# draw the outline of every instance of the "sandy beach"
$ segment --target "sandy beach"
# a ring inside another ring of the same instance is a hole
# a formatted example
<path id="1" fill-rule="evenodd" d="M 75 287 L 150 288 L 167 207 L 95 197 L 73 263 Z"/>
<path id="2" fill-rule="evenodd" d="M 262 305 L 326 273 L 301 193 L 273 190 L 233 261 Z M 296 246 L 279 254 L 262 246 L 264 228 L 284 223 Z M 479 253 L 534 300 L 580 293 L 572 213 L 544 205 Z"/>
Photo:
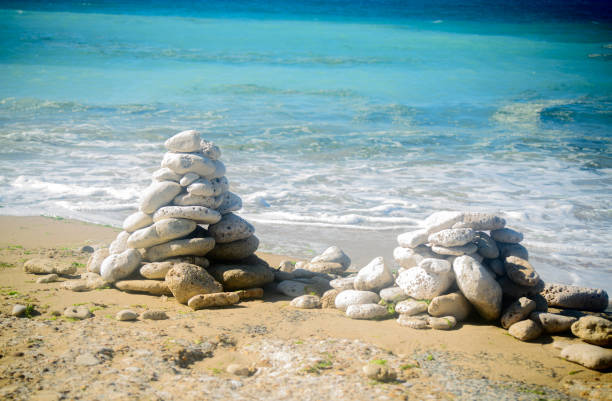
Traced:
<path id="1" fill-rule="evenodd" d="M 9 400 L 110 399 L 301 399 L 529 399 L 612 399 L 612 374 L 590 370 L 560 358 L 554 342 L 580 342 L 569 336 L 545 336 L 531 343 L 517 341 L 501 328 L 470 319 L 452 331 L 415 330 L 399 326 L 394 320 L 366 321 L 347 319 L 342 312 L 334 309 L 303 310 L 289 307 L 289 298 L 267 294 L 263 300 L 243 301 L 236 306 L 195 311 L 169 297 L 159 297 L 121 292 L 112 288 L 83 292 L 73 292 L 62 288 L 62 282 L 37 284 L 35 275 L 23 273 L 23 262 L 34 257 L 51 257 L 75 263 L 78 268 L 76 275 L 83 273 L 89 254 L 78 250 L 83 246 L 104 247 L 120 232 L 117 228 L 48 217 L 1 217 L 0 222 L 0 326 L 0 398 Z M 115 314 L 122 309 L 165 311 L 168 320 L 115 321 Z M 363 375 L 362 366 L 372 363 L 384 365 L 396 371 L 399 379 L 389 383 L 374 382 Z M 56 315 L 68 306 L 86 305 L 94 315 L 89 319 L 75 321 Z M 9 315 L 15 303 L 32 304 L 36 312 L 31 318 L 16 318 Z M 236 376 L 225 371 L 230 363 L 248 367 L 250 376 Z M 258 254 L 273 267 L 287 256 Z M 87 360 L 83 355 L 92 356 L 93 362 Z"/>

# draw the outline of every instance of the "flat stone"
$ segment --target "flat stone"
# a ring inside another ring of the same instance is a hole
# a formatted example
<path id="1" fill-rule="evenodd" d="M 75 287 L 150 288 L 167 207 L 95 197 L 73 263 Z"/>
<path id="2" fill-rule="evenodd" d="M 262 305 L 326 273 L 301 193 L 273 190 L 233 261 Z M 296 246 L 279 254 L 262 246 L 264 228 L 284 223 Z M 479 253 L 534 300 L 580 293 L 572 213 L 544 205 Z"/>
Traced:
<path id="1" fill-rule="evenodd" d="M 137 320 L 139 314 L 131 310 L 122 310 L 118 312 L 117 313 L 115 317 L 117 321 L 132 321 Z"/>
<path id="2" fill-rule="evenodd" d="M 182 176 L 182 175 L 176 173 L 170 169 L 168 168 L 161 168 L 157 170 L 152 174 L 152 178 L 157 181 L 168 181 L 179 182 Z"/>
<path id="3" fill-rule="evenodd" d="M 469 256 L 461 256 L 454 260 L 453 267 L 457 284 L 461 292 L 475 308 L 480 315 L 486 320 L 493 320 L 499 318 L 501 313 L 502 293 L 502 289 L 488 270 L 473 258 Z"/>
<path id="4" fill-rule="evenodd" d="M 505 243 L 520 243 L 523 239 L 523 234 L 519 232 L 509 228 L 501 228 L 503 229 L 494 230 L 490 232 L 491 236 L 495 241 Z"/>
<path id="5" fill-rule="evenodd" d="M 515 323 L 524 320 L 534 311 L 536 306 L 535 302 L 525 297 L 521 297 L 516 301 L 509 305 L 507 309 L 503 313 L 501 317 L 501 324 L 503 328 L 507 329 Z"/>
<path id="6" fill-rule="evenodd" d="M 164 320 L 168 319 L 166 312 L 158 310 L 147 310 L 140 315 L 141 319 L 146 320 Z"/>
<path id="7" fill-rule="evenodd" d="M 489 235 L 481 231 L 475 232 L 474 242 L 478 248 L 477 252 L 484 258 L 490 259 L 494 259 L 498 258 L 500 253 L 496 243 Z"/>
<path id="8" fill-rule="evenodd" d="M 345 267 L 341 263 L 320 261 L 321 262 L 309 262 L 304 265 L 304 269 L 315 273 L 328 274 L 340 274 L 345 271 Z"/>
<path id="9" fill-rule="evenodd" d="M 214 172 L 207 178 L 214 179 L 223 177 L 226 173 L 226 168 L 224 164 L 219 160 L 213 160 L 213 164 L 215 165 L 215 169 Z"/>
<path id="10" fill-rule="evenodd" d="M 154 223 L 151 215 L 144 213 L 141 211 L 137 211 L 126 218 L 123 222 L 122 226 L 124 231 L 131 233 L 139 229 L 147 227 Z"/>
<path id="11" fill-rule="evenodd" d="M 220 159 L 221 155 L 221 151 L 218 146 L 213 143 L 214 142 L 208 141 L 203 139 L 201 142 L 201 152 L 206 156 L 212 160 L 216 160 Z"/>
<path id="12" fill-rule="evenodd" d="M 339 290 L 356 289 L 354 286 L 354 283 L 356 279 L 356 276 L 351 276 L 353 277 L 339 278 L 330 281 L 330 283 L 329 283 L 331 287 Z"/>
<path id="13" fill-rule="evenodd" d="M 81 320 L 86 319 L 92 316 L 91 312 L 89 310 L 86 306 L 72 306 L 66 308 L 63 313 L 63 316 L 69 318 Z"/>
<path id="14" fill-rule="evenodd" d="M 454 316 L 458 322 L 466 319 L 470 313 L 472 309 L 471 305 L 464 295 L 459 292 L 455 292 L 449 294 L 438 296 L 432 299 L 427 310 L 428 314 L 435 317 L 448 316 Z"/>
<path id="15" fill-rule="evenodd" d="M 215 165 L 213 161 L 202 155 L 183 153 L 166 153 L 162 161 L 161 166 L 166 167 L 178 174 L 186 174 L 192 172 L 202 177 L 206 177 L 215 173 Z"/>
<path id="16" fill-rule="evenodd" d="M 397 377 L 397 373 L 393 369 L 386 366 L 375 364 L 370 364 L 363 366 L 362 370 L 365 376 L 373 380 L 381 382 L 393 382 Z"/>
<path id="17" fill-rule="evenodd" d="M 498 283 L 502 289 L 503 294 L 510 298 L 517 299 L 521 297 L 531 297 L 537 294 L 544 289 L 544 282 L 541 280 L 532 287 L 522 286 L 515 283 L 507 277 L 503 276 L 504 277 L 499 278 Z"/>
<path id="18" fill-rule="evenodd" d="M 406 294 L 415 299 L 432 299 L 437 296 L 442 294 L 453 284 L 454 278 L 450 263 L 445 260 L 428 258 L 421 261 L 418 266 L 407 270 L 400 273 L 396 280 L 397 285 L 404 290 Z"/>
<path id="19" fill-rule="evenodd" d="M 515 323 L 510 326 L 507 332 L 514 337 L 522 341 L 531 341 L 539 338 L 542 333 L 542 329 L 539 324 L 531 320 L 527 319 Z"/>
<path id="20" fill-rule="evenodd" d="M 47 274 L 70 275 L 76 273 L 77 267 L 73 265 L 67 263 L 60 260 L 56 260 L 52 258 L 37 258 L 28 260 L 24 264 L 24 270 L 26 273 L 37 274 Z"/>
<path id="21" fill-rule="evenodd" d="M 608 306 L 608 295 L 606 291 L 602 289 L 590 288 L 560 284 L 555 284 L 547 283 L 541 293 L 546 299 L 549 306 L 570 309 L 593 311 L 604 311 Z"/>
<path id="22" fill-rule="evenodd" d="M 311 309 L 320 308 L 321 306 L 320 297 L 313 295 L 302 295 L 293 299 L 290 304 L 292 307 L 304 309 Z"/>
<path id="23" fill-rule="evenodd" d="M 237 195 L 229 191 L 221 196 L 222 200 L 221 204 L 218 206 L 217 211 L 223 215 L 240 210 L 242 207 L 242 202 L 241 198 Z"/>
<path id="24" fill-rule="evenodd" d="M 372 303 L 368 304 L 357 304 L 349 305 L 346 310 L 346 316 L 352 319 L 358 319 L 365 320 L 378 319 L 383 318 L 388 316 L 388 309 L 384 306 Z"/>
<path id="25" fill-rule="evenodd" d="M 439 245 L 433 245 L 431 249 L 437 254 L 442 255 L 458 256 L 469 255 L 476 253 L 478 248 L 475 243 L 470 243 L 461 246 L 447 247 Z"/>
<path id="26" fill-rule="evenodd" d="M 263 288 L 250 288 L 248 289 L 235 291 L 236 294 L 238 294 L 240 300 L 249 299 L 260 299 L 264 297 L 264 292 Z"/>
<path id="27" fill-rule="evenodd" d="M 505 258 L 504 265 L 506 275 L 514 282 L 519 285 L 532 287 L 538 284 L 540 280 L 539 276 L 528 261 L 514 256 L 510 256 Z"/>
<path id="28" fill-rule="evenodd" d="M 336 296 L 335 301 L 335 308 L 345 311 L 350 305 L 377 303 L 380 301 L 380 297 L 375 293 L 370 291 L 350 290 L 346 290 L 341 292 Z"/>
<path id="29" fill-rule="evenodd" d="M 173 199 L 172 203 L 177 206 L 201 206 L 213 209 L 217 209 L 223 201 L 223 195 L 218 197 L 208 197 L 198 196 L 191 193 L 186 192 L 178 195 Z"/>
<path id="30" fill-rule="evenodd" d="M 85 366 L 93 366 L 97 365 L 101 363 L 102 362 L 91 353 L 87 352 L 88 353 L 81 354 L 76 357 L 75 361 L 76 365 Z"/>
<path id="31" fill-rule="evenodd" d="M 299 297 L 307 294 L 311 291 L 307 288 L 307 284 L 299 281 L 291 280 L 282 280 L 277 286 L 277 291 L 289 297 Z"/>
<path id="32" fill-rule="evenodd" d="M 210 225 L 208 229 L 210 233 L 214 238 L 217 244 L 227 243 L 248 238 L 253 235 L 255 228 L 248 222 L 237 215 L 231 213 L 224 215 L 218 223 Z"/>
<path id="33" fill-rule="evenodd" d="M 452 228 L 471 228 L 477 231 L 487 231 L 496 230 L 504 228 L 506 223 L 505 219 L 495 214 L 474 212 L 464 212 L 462 218 L 462 220 L 454 224 Z"/>
<path id="34" fill-rule="evenodd" d="M 335 301 L 336 297 L 341 291 L 337 289 L 332 289 L 325 292 L 320 299 L 322 308 L 335 308 Z"/>
<path id="35" fill-rule="evenodd" d="M 88 272 L 81 275 L 81 279 L 77 280 L 69 280 L 62 283 L 62 287 L 68 290 L 76 292 L 84 292 L 106 287 L 108 286 L 108 282 L 105 280 L 98 274 L 92 272 Z"/>
<path id="36" fill-rule="evenodd" d="M 11 315 L 17 317 L 25 316 L 27 309 L 28 308 L 24 305 L 19 304 L 15 304 L 12 309 L 11 311 Z"/>
<path id="37" fill-rule="evenodd" d="M 340 264 L 343 268 L 344 271 L 350 266 L 351 260 L 338 246 L 332 246 L 327 248 L 323 253 L 311 259 L 310 263 L 319 263 L 323 262 L 328 263 L 336 263 Z"/>
<path id="38" fill-rule="evenodd" d="M 152 183 L 144 192 L 141 200 L 140 211 L 146 214 L 151 214 L 161 207 L 169 204 L 181 192 L 182 188 L 178 183 L 169 181 L 161 181 L 163 182 Z"/>
<path id="39" fill-rule="evenodd" d="M 422 245 L 412 249 L 411 248 L 397 247 L 395 248 L 393 254 L 394 260 L 402 267 L 408 269 L 417 266 L 423 259 L 430 258 L 435 258 L 440 257 L 433 252 L 429 247 Z"/>
<path id="40" fill-rule="evenodd" d="M 164 295 L 170 296 L 172 293 L 169 288 L 165 281 L 155 280 L 122 280 L 114 283 L 115 287 L 121 291 L 134 292 L 146 293 L 157 296 Z"/>
<path id="41" fill-rule="evenodd" d="M 215 280 L 207 271 L 199 266 L 184 263 L 175 265 L 167 274 L 165 278 L 165 282 L 172 293 L 179 303 L 186 304 L 194 296 L 200 294 L 206 294 L 220 292 L 224 291 L 222 285 Z"/>
<path id="42" fill-rule="evenodd" d="M 422 226 L 427 230 L 428 234 L 432 234 L 452 227 L 456 223 L 463 219 L 463 212 L 449 211 L 440 211 L 434 213 L 428 217 L 424 220 Z"/>
<path id="43" fill-rule="evenodd" d="M 583 316 L 571 325 L 571 330 L 574 335 L 580 338 L 584 341 L 591 344 L 606 347 L 612 346 L 612 322 L 604 318 L 595 316 Z"/>
<path id="44" fill-rule="evenodd" d="M 520 244 L 513 244 L 498 242 L 496 243 L 500 252 L 500 259 L 504 260 L 506 257 L 513 256 L 518 257 L 525 260 L 529 260 L 529 255 L 528 251 L 525 247 Z"/>
<path id="45" fill-rule="evenodd" d="M 416 248 L 417 246 L 425 244 L 428 240 L 428 233 L 426 229 L 421 229 L 414 231 L 406 232 L 397 236 L 397 240 L 398 244 L 402 247 L 409 248 Z"/>
<path id="46" fill-rule="evenodd" d="M 216 244 L 214 248 L 206 255 L 210 258 L 219 261 L 227 261 L 229 262 L 242 260 L 255 253 L 259 245 L 259 239 L 254 235 L 247 238 L 227 243 Z"/>
<path id="47" fill-rule="evenodd" d="M 572 324 L 578 320 L 574 317 L 550 313 L 546 313 L 534 311 L 530 315 L 530 319 L 536 322 L 541 325 L 544 331 L 551 334 L 562 333 L 570 330 Z"/>
<path id="48" fill-rule="evenodd" d="M 408 299 L 409 297 L 404 291 L 404 290 L 399 287 L 393 286 L 395 287 L 390 287 L 380 290 L 379 295 L 382 299 L 388 302 L 396 303 Z"/>
<path id="49" fill-rule="evenodd" d="M 211 307 L 216 307 L 233 305 L 239 302 L 240 298 L 238 294 L 234 292 L 218 292 L 220 293 L 204 294 L 200 294 L 196 295 L 189 299 L 188 306 L 195 310 Z"/>
<path id="50" fill-rule="evenodd" d="M 94 248 L 92 246 L 88 245 L 85 245 L 78 248 L 78 252 L 85 253 L 92 253 L 94 252 Z"/>
<path id="51" fill-rule="evenodd" d="M 274 275 L 273 270 L 264 263 L 246 264 L 237 263 L 235 264 L 214 264 L 208 271 L 220 282 L 221 282 L 226 290 L 233 290 L 246 289 L 256 287 L 261 287 L 274 280 Z"/>
<path id="52" fill-rule="evenodd" d="M 59 276 L 56 274 L 48 274 L 50 275 L 43 276 L 39 278 L 38 278 L 36 282 L 40 284 L 47 283 L 51 283 L 59 281 Z"/>
<path id="53" fill-rule="evenodd" d="M 204 256 L 215 247 L 215 242 L 213 238 L 191 238 L 189 239 L 184 239 L 174 240 L 163 244 L 157 245 L 147 249 L 144 254 L 144 259 L 153 262 L 171 258 L 173 257 L 190 255 L 197 256 Z"/>
<path id="54" fill-rule="evenodd" d="M 86 265 L 86 269 L 87 271 L 99 274 L 102 263 L 110 254 L 109 248 L 102 248 L 95 251 L 89 258 Z"/>
<path id="55" fill-rule="evenodd" d="M 165 206 L 156 211 L 153 216 L 153 221 L 158 222 L 165 219 L 184 219 L 191 220 L 197 223 L 204 224 L 215 224 L 221 220 L 221 215 L 218 211 L 202 206 Z"/>
<path id="56" fill-rule="evenodd" d="M 429 317 L 427 321 L 429 326 L 433 329 L 438 330 L 451 330 L 456 326 L 457 322 L 456 318 L 453 316 L 445 316 L 443 317 Z"/>
<path id="57" fill-rule="evenodd" d="M 567 346 L 561 350 L 561 357 L 566 359 L 569 361 L 577 363 L 590 369 L 599 370 L 604 370 L 612 367 L 612 350 L 589 344 L 573 344 Z"/>
<path id="58" fill-rule="evenodd" d="M 195 152 L 200 151 L 201 147 L 201 138 L 199 132 L 192 130 L 186 130 L 178 133 L 168 139 L 164 142 L 164 146 L 169 150 L 175 152 Z"/>
<path id="59" fill-rule="evenodd" d="M 210 180 L 203 178 L 198 179 L 187 187 L 187 191 L 195 195 L 202 196 L 215 196 L 215 197 L 225 194 L 229 189 L 229 182 L 226 177 L 222 176 L 218 178 L 214 178 Z"/>
<path id="60" fill-rule="evenodd" d="M 497 276 L 504 276 L 505 274 L 505 269 L 503 263 L 503 261 L 499 259 L 487 259 L 484 261 L 484 265 L 489 268 L 489 270 Z"/>
<path id="61" fill-rule="evenodd" d="M 378 291 L 383 288 L 393 284 L 394 278 L 391 272 L 385 263 L 383 257 L 376 257 L 367 265 L 361 269 L 360 269 L 354 282 L 354 288 L 358 290 L 373 291 Z"/>
<path id="62" fill-rule="evenodd" d="M 475 236 L 475 231 L 470 228 L 465 228 L 463 229 L 446 229 L 429 235 L 428 242 L 434 245 L 439 245 L 445 247 L 453 247 L 462 246 L 473 241 Z"/>
<path id="63" fill-rule="evenodd" d="M 139 251 L 134 249 L 129 249 L 119 254 L 111 254 L 104 260 L 101 266 L 100 273 L 103 279 L 107 282 L 112 283 L 130 275 L 139 267 L 141 260 L 141 255 Z"/>
<path id="64" fill-rule="evenodd" d="M 421 314 L 428 310 L 428 306 L 426 302 L 412 299 L 408 299 L 400 302 L 395 305 L 395 311 L 402 315 L 411 316 Z"/>
<path id="65" fill-rule="evenodd" d="M 164 243 L 186 236 L 195 230 L 197 224 L 193 220 L 170 218 L 168 219 L 161 220 L 148 227 L 136 231 L 129 236 L 127 244 L 129 248 L 147 248 Z"/>
<path id="66" fill-rule="evenodd" d="M 396 320 L 399 325 L 405 327 L 416 329 L 429 329 L 428 318 L 428 314 L 416 315 L 410 315 L 400 314 L 399 318 Z"/>
<path id="67" fill-rule="evenodd" d="M 175 264 L 184 263 L 194 264 L 204 268 L 208 268 L 210 264 L 206 258 L 201 256 L 183 256 L 169 259 L 163 261 L 146 263 L 140 267 L 140 274 L 144 277 L 150 279 L 164 279 L 167 273 Z"/>
<path id="68" fill-rule="evenodd" d="M 179 179 L 179 183 L 182 187 L 186 187 L 201 178 L 198 174 L 191 172 L 182 176 L 180 180 Z"/>

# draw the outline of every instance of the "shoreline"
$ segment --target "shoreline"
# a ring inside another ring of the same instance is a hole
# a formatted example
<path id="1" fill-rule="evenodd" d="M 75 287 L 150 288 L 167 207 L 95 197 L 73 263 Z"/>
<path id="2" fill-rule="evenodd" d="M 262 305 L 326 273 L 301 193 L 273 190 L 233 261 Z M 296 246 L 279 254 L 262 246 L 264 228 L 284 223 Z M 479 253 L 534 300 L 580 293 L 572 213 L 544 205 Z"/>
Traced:
<path id="1" fill-rule="evenodd" d="M 73 292 L 62 288 L 61 283 L 37 284 L 34 275 L 25 274 L 22 268 L 23 262 L 29 258 L 51 256 L 71 260 L 79 266 L 77 274 L 83 272 L 89 254 L 77 251 L 80 246 L 89 245 L 94 247 L 112 242 L 119 229 L 72 220 L 37 217 L 0 216 L 0 276 L 2 291 L 0 313 L 3 329 L 0 334 L 0 378 L 0 389 L 28 383 L 6 374 L 22 364 L 25 356 L 15 356 L 12 348 L 23 346 L 20 335 L 43 335 L 44 346 L 63 348 L 61 335 L 54 334 L 52 327 L 57 326 L 59 334 L 68 335 L 74 330 L 105 333 L 147 330 L 172 332 L 171 337 L 193 342 L 195 338 L 215 338 L 221 335 L 231 335 L 239 345 L 233 350 L 217 346 L 213 357 L 196 362 L 188 374 L 210 375 L 211 369 L 223 370 L 234 357 L 243 362 L 253 364 L 264 372 L 243 380 L 246 387 L 250 381 L 266 380 L 266 369 L 274 371 L 276 365 L 249 348 L 254 341 L 263 347 L 276 342 L 286 347 L 311 348 L 310 352 L 317 352 L 322 343 L 332 339 L 349 348 L 365 342 L 373 349 L 370 360 L 380 359 L 379 353 L 386 352 L 385 360 L 396 369 L 419 362 L 419 368 L 401 372 L 402 383 L 383 385 L 390 393 L 407 396 L 425 383 L 430 387 L 445 391 L 468 378 L 485 380 L 489 386 L 499 382 L 508 385 L 526 386 L 521 394 L 534 394 L 538 391 L 557 396 L 556 392 L 578 398 L 606 399 L 606 391 L 612 389 L 612 375 L 608 372 L 596 372 L 561 359 L 552 342 L 581 342 L 569 336 L 545 336 L 534 342 L 520 342 L 508 335 L 502 328 L 471 320 L 450 331 L 414 330 L 399 326 L 393 319 L 381 321 L 351 320 L 335 309 L 299 310 L 289 306 L 290 298 L 267 294 L 264 299 L 243 302 L 234 307 L 193 311 L 169 298 L 121 292 L 113 288 L 86 292 Z M 331 381 L 352 371 L 355 380 L 364 382 L 367 390 L 361 397 L 381 389 L 369 384 L 360 371 L 364 356 L 337 355 L 338 361 L 329 369 L 305 377 Z M 160 321 L 117 322 L 113 317 L 119 310 L 132 307 L 140 311 L 148 309 L 164 310 L 171 319 Z M 76 304 L 85 304 L 95 309 L 93 318 L 77 322 L 54 318 L 52 313 Z M 31 319 L 18 319 L 10 316 L 11 305 L 29 300 L 41 314 Z M 445 364 L 462 380 L 448 378 L 450 384 L 441 385 L 433 367 L 437 362 Z M 273 266 L 290 257 L 257 252 L 259 256 Z M 227 373 L 213 373 L 212 377 L 229 380 Z M 47 377 L 41 385 L 46 392 L 48 384 L 56 379 Z M 10 395 L 0 390 L 7 399 L 30 399 Z M 154 354 L 161 338 L 150 344 Z M 123 341 L 129 345 L 129 334 Z M 427 360 L 430 355 L 438 362 Z M 90 394 L 85 399 L 97 399 Z M 147 382 L 143 386 L 155 387 Z"/>

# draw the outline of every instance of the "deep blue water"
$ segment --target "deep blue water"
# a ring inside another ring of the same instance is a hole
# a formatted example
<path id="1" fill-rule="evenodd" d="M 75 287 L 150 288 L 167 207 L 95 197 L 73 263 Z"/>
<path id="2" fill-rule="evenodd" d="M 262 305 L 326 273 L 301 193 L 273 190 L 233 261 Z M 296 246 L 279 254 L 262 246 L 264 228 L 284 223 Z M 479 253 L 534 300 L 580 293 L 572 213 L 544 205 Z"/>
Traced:
<path id="1" fill-rule="evenodd" d="M 265 250 L 308 256 L 337 241 L 361 264 L 380 254 L 389 257 L 395 244 L 394 237 L 437 209 L 503 210 L 512 226 L 524 231 L 534 264 L 547 279 L 611 287 L 612 159 L 612 26 L 611 9 L 607 2 L 561 1 L 498 2 L 486 1 L 331 1 L 147 2 L 123 1 L 52 2 L 0 2 L 0 212 L 8 214 L 50 214 L 118 225 L 135 207 L 163 153 L 162 141 L 179 130 L 194 128 L 221 146 L 232 188 L 245 199 L 244 216 L 254 221 Z"/>

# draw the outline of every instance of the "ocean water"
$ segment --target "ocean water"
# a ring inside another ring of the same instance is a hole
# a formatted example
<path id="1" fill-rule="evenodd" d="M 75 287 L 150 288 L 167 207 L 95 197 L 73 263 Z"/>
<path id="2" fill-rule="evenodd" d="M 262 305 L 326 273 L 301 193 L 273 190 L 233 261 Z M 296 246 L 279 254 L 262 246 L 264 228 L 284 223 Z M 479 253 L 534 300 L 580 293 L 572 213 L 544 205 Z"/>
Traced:
<path id="1" fill-rule="evenodd" d="M 380 254 L 391 263 L 396 234 L 412 229 L 431 212 L 446 209 L 503 212 L 510 226 L 524 232 L 532 263 L 546 280 L 612 289 L 612 14 L 607 2 L 553 1 L 508 2 L 338 1 L 141 2 L 132 0 L 75 2 L 0 2 L 0 214 L 63 216 L 118 226 L 137 207 L 139 197 L 162 158 L 164 139 L 184 129 L 196 129 L 221 147 L 232 189 L 244 199 L 243 215 L 255 224 L 263 249 L 307 258 L 335 243 L 345 248 L 358 268 Z"/>

